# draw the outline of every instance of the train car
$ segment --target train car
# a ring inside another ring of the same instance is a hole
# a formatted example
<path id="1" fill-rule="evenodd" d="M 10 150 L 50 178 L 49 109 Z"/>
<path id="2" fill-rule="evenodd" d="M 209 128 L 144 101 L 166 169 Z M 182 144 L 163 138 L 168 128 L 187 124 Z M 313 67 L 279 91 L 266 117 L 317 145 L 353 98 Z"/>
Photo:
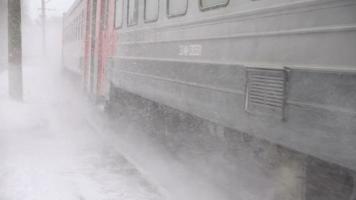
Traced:
<path id="1" fill-rule="evenodd" d="M 85 87 L 90 94 L 97 97 L 106 97 L 112 102 L 117 100 L 108 93 L 108 82 L 113 92 L 116 88 L 124 90 L 150 100 L 238 131 L 243 132 L 312 156 L 356 170 L 356 2 L 352 0 L 216 0 L 77 0 L 64 18 L 64 66 L 81 75 Z"/>
<path id="2" fill-rule="evenodd" d="M 65 68 L 77 74 L 88 94 L 96 99 L 107 99 L 109 105 L 122 100 L 128 94 L 138 97 L 148 104 L 154 102 L 155 108 L 163 108 L 199 122 L 201 120 L 209 124 L 223 129 L 222 138 L 228 141 L 234 134 L 246 141 L 255 140 L 258 144 L 254 152 L 265 151 L 277 152 L 281 149 L 292 158 L 294 154 L 304 155 L 294 161 L 298 167 L 293 167 L 286 161 L 281 168 L 282 185 L 295 184 L 293 190 L 302 195 L 291 199 L 354 199 L 356 195 L 356 58 L 356 0 L 77 0 L 64 17 L 63 63 Z M 236 183 L 239 177 L 234 175 L 235 171 L 222 182 Z M 175 137 L 186 137 L 184 143 L 191 139 L 188 132 Z M 263 173 L 271 173 L 269 168 L 255 176 L 264 176 Z M 171 138 L 164 130 L 166 143 Z M 167 123 L 173 126 L 180 120 L 172 122 Z M 234 140 L 235 145 L 245 145 Z M 212 170 L 220 170 L 224 165 Z M 240 148 L 251 148 L 246 146 Z"/>
<path id="3" fill-rule="evenodd" d="M 269 141 L 312 156 L 356 170 L 356 13 L 356 1 L 351 0 L 187 0 L 115 0 L 115 26 L 117 36 L 116 49 L 110 57 L 108 77 L 112 88 L 118 88 L 204 119 Z M 116 100 L 112 96 L 110 101 Z"/>

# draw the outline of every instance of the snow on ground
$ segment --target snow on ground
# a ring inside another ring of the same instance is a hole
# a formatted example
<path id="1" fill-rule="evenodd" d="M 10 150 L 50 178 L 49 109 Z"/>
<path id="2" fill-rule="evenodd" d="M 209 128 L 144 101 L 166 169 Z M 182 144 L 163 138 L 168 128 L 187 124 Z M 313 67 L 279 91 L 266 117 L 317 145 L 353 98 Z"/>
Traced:
<path id="1" fill-rule="evenodd" d="M 25 89 L 24 102 L 13 102 L 7 95 L 7 73 L 0 74 L 0 200 L 7 200 L 114 200 L 152 200 L 165 199 L 159 189 L 151 183 L 118 151 L 92 128 L 87 119 L 90 112 L 87 110 L 88 104 L 83 97 L 68 88 L 68 83 L 59 77 L 60 70 L 50 65 L 37 66 L 32 64 L 24 67 L 24 83 Z"/>

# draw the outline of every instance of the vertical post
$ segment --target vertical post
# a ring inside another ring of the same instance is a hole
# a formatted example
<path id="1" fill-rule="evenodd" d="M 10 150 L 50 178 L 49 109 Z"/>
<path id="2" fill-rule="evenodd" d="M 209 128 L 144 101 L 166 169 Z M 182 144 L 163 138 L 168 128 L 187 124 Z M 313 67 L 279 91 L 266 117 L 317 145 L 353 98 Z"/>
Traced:
<path id="1" fill-rule="evenodd" d="M 45 0 L 41 0 L 41 11 L 42 15 L 41 13 L 42 25 L 42 52 L 44 57 L 46 54 L 46 4 Z"/>
<path id="2" fill-rule="evenodd" d="M 9 78 L 9 94 L 13 99 L 21 101 L 23 97 L 23 93 L 22 66 L 22 44 L 21 21 L 21 0 L 8 0 L 8 46 Z"/>

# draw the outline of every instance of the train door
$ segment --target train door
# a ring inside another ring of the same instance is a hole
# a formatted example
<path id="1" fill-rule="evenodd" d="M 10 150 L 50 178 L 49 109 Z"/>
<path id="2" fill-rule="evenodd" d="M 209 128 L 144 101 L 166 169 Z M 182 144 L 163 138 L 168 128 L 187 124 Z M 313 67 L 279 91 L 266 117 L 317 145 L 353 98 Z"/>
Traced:
<path id="1" fill-rule="evenodd" d="M 87 30 L 89 35 L 87 39 L 87 63 L 88 69 L 84 76 L 85 82 L 86 82 L 87 92 L 91 95 L 96 97 L 101 95 L 101 91 L 103 79 L 103 68 L 105 56 L 104 53 L 104 47 L 103 32 L 107 26 L 107 16 L 109 5 L 109 0 L 92 0 L 88 3 L 89 11 L 89 21 L 88 19 L 89 27 Z"/>
<path id="2" fill-rule="evenodd" d="M 92 0 L 91 2 L 90 27 L 90 49 L 89 68 L 89 73 L 88 71 L 89 77 L 88 76 L 89 81 L 89 85 L 88 92 L 91 94 L 95 94 L 95 89 L 97 62 L 97 35 L 97 6 L 98 0 Z"/>
<path id="3" fill-rule="evenodd" d="M 103 90 L 105 78 L 104 74 L 107 57 L 107 50 L 106 45 L 107 41 L 106 38 L 108 27 L 109 6 L 110 0 L 101 0 L 100 5 L 100 15 L 98 29 L 99 27 L 98 34 L 98 61 L 97 78 L 96 82 L 97 86 L 96 85 L 97 96 L 103 96 Z"/>
<path id="4" fill-rule="evenodd" d="M 115 8 L 116 8 L 115 4 L 116 0 L 102 0 L 100 7 L 101 12 L 100 17 L 99 45 L 98 75 L 97 86 L 97 95 L 101 97 L 103 100 L 108 98 L 109 90 L 109 83 L 107 75 L 107 69 L 110 59 L 113 55 L 115 53 L 117 37 L 114 25 L 115 19 L 114 20 L 115 14 Z"/>

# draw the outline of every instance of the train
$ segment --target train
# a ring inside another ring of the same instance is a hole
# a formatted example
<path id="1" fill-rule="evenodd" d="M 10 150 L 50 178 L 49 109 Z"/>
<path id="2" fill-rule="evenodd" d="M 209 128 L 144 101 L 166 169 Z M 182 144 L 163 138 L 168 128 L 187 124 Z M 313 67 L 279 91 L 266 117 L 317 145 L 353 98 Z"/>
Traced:
<path id="1" fill-rule="evenodd" d="M 356 0 L 350 0 L 102 0 L 77 0 L 63 17 L 63 67 L 76 74 L 90 96 L 109 101 L 115 101 L 110 92 L 117 88 L 132 93 L 141 97 L 232 129 L 237 130 L 321 159 L 332 163 L 336 163 L 349 169 L 356 170 L 356 17 Z"/>

